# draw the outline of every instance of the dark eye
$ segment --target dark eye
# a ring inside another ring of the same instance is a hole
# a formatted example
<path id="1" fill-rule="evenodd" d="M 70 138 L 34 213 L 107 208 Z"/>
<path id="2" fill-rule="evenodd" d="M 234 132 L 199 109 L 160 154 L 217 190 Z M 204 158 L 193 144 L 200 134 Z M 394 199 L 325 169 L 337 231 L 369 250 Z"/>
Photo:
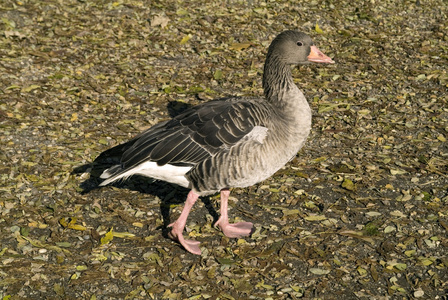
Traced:
<path id="1" fill-rule="evenodd" d="M 300 46 L 298 47 L 303 46 L 303 42 L 299 41 L 296 43 L 298 45 L 296 46 Z"/>

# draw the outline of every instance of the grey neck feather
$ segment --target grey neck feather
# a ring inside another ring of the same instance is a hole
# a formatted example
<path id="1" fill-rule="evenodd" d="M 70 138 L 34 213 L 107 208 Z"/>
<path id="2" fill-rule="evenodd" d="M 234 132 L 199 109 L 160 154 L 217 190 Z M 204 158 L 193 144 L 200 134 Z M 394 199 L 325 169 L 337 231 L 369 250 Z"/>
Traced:
<path id="1" fill-rule="evenodd" d="M 277 106 L 281 107 L 285 105 L 284 101 L 288 101 L 284 97 L 285 93 L 287 93 L 293 85 L 295 85 L 292 78 L 291 67 L 287 64 L 279 57 L 277 53 L 269 51 L 266 60 L 264 68 L 263 81 L 264 94 L 268 102 Z"/>

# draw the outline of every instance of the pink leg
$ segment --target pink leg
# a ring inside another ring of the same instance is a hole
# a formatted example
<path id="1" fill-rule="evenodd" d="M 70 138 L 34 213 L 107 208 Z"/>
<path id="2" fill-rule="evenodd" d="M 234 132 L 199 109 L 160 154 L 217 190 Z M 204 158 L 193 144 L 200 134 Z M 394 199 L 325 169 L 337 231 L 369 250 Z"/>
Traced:
<path id="1" fill-rule="evenodd" d="M 189 193 L 184 207 L 178 219 L 173 223 L 167 226 L 172 228 L 171 232 L 169 233 L 169 237 L 174 240 L 179 242 L 186 250 L 194 254 L 199 255 L 202 253 L 199 247 L 200 242 L 191 240 L 184 239 L 183 235 L 183 231 L 185 227 L 187 219 L 191 209 L 198 198 L 200 196 L 192 190 Z"/>
<path id="2" fill-rule="evenodd" d="M 228 199 L 231 192 L 227 189 L 222 189 L 221 192 L 221 206 L 220 210 L 221 216 L 215 224 L 219 226 L 225 235 L 230 238 L 238 238 L 244 236 L 248 236 L 252 233 L 253 224 L 249 222 L 242 222 L 231 224 L 229 224 L 228 219 Z"/>

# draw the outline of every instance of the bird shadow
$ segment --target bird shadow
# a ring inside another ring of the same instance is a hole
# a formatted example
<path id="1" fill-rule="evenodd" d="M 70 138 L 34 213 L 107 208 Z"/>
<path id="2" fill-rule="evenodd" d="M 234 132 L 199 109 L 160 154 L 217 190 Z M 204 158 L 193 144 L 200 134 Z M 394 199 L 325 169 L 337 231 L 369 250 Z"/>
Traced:
<path id="1" fill-rule="evenodd" d="M 164 236 L 168 237 L 168 225 L 172 223 L 170 220 L 170 207 L 174 204 L 180 204 L 184 202 L 187 197 L 189 190 L 185 188 L 166 182 L 138 175 L 135 175 L 125 180 L 114 182 L 108 185 L 121 189 L 126 189 L 158 197 L 161 200 L 160 205 L 160 210 L 163 220 L 163 226 L 156 229 L 161 229 Z M 105 180 L 100 178 L 103 171 L 115 165 L 119 164 L 123 153 L 135 143 L 136 139 L 131 140 L 106 150 L 98 155 L 98 157 L 92 162 L 75 167 L 70 174 L 78 175 L 86 173 L 90 173 L 90 177 L 80 183 L 81 195 L 103 187 L 99 185 Z M 178 115 L 190 107 L 192 105 L 177 101 L 170 101 L 167 106 L 168 113 L 172 117 Z M 219 216 L 211 202 L 210 197 L 199 197 L 214 220 L 213 224 L 218 220 Z"/>

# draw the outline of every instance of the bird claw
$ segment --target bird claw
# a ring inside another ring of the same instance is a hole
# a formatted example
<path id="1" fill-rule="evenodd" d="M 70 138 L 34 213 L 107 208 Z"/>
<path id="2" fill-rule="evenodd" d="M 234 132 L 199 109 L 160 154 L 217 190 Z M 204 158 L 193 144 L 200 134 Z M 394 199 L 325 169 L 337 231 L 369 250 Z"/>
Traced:
<path id="1" fill-rule="evenodd" d="M 182 232 L 178 232 L 178 231 L 175 226 L 168 234 L 169 238 L 180 243 L 185 249 L 186 250 L 191 253 L 197 255 L 201 255 L 201 249 L 199 248 L 200 242 L 197 241 L 184 239 Z M 171 227 L 174 223 L 167 226 Z"/>
<path id="2" fill-rule="evenodd" d="M 229 237 L 230 238 L 239 238 L 245 236 L 250 236 L 253 232 L 253 228 L 254 230 L 253 224 L 249 222 L 240 222 L 232 224 L 222 221 L 222 223 L 219 219 L 215 224 L 215 226 L 218 225 L 221 229 L 225 236 Z"/>

